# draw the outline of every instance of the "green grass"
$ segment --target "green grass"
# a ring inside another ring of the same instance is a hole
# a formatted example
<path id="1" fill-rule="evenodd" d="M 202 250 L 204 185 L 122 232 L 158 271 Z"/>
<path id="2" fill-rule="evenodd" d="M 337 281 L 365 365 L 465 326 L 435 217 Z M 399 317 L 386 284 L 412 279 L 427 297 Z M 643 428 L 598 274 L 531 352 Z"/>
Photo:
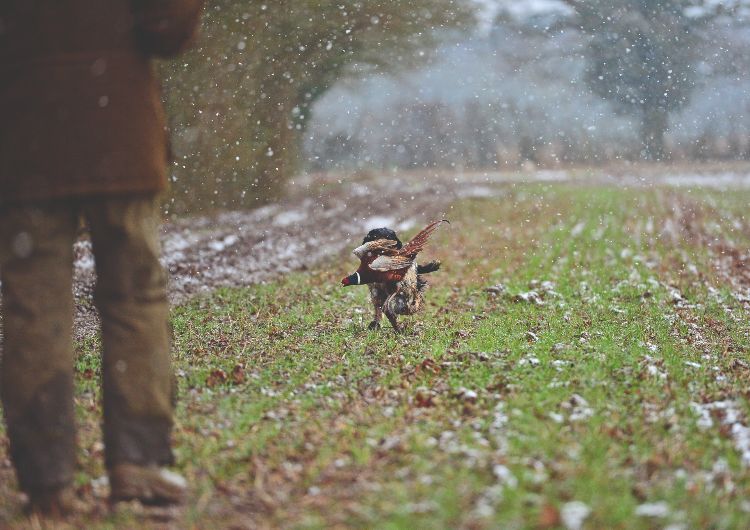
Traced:
<path id="1" fill-rule="evenodd" d="M 558 186 L 514 186 L 499 198 L 459 202 L 451 209 L 451 227 L 440 232 L 427 253 L 444 260 L 444 268 L 433 276 L 425 313 L 411 320 L 406 335 L 396 335 L 388 328 L 367 332 L 370 312 L 365 288 L 340 288 L 337 281 L 354 263 L 354 259 L 250 288 L 219 291 L 176 308 L 173 314 L 175 363 L 181 392 L 175 436 L 179 466 L 195 486 L 180 527 L 403 528 L 562 528 L 560 515 L 573 500 L 589 507 L 585 528 L 655 528 L 675 524 L 687 528 L 746 528 L 750 477 L 732 436 L 715 415 L 712 428 L 699 428 L 693 404 L 733 399 L 743 423 L 750 413 L 746 397 L 750 371 L 743 363 L 750 345 L 747 311 L 731 294 L 737 288 L 713 266 L 720 253 L 706 240 L 746 244 L 749 231 L 743 212 L 750 194 L 700 194 Z M 102 473 L 101 463 L 90 458 L 99 442 L 96 393 L 97 343 L 79 344 L 78 360 L 82 457 L 81 486 Z M 86 519 L 87 526 L 113 527 L 152 524 L 127 510 L 118 515 Z M 664 518 L 635 515 L 640 505 L 663 502 L 669 508 Z M 675 216 L 675 203 L 697 213 L 689 227 Z M 542 294 L 542 305 L 512 300 L 533 288 Z M 492 295 L 483 289 L 502 282 L 506 294 Z"/>

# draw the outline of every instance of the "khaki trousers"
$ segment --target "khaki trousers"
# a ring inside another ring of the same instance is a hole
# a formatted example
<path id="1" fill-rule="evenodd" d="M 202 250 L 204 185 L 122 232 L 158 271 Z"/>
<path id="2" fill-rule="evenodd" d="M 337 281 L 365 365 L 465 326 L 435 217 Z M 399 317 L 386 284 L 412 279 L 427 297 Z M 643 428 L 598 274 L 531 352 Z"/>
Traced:
<path id="1" fill-rule="evenodd" d="M 167 465 L 173 462 L 170 440 L 174 400 L 170 355 L 165 273 L 159 262 L 158 230 L 160 225 L 159 203 L 156 195 L 134 195 L 0 207 L 0 279 L 2 283 L 2 316 L 4 341 L 0 372 L 0 392 L 10 444 L 10 450 L 21 488 L 26 492 L 61 487 L 71 482 L 75 466 L 75 418 L 73 405 L 72 284 L 73 245 L 81 215 L 90 227 L 98 280 L 94 297 L 102 322 L 102 378 L 106 466 L 127 462 L 142 465 Z"/>

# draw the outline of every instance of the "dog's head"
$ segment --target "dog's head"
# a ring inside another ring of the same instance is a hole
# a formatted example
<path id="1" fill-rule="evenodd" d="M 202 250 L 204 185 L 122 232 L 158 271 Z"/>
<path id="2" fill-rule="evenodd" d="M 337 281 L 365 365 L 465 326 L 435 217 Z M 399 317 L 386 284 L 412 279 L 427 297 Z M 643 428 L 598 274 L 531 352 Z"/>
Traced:
<path id="1" fill-rule="evenodd" d="M 380 239 L 385 239 L 395 241 L 397 242 L 396 248 L 399 249 L 403 246 L 401 241 L 399 240 L 395 231 L 386 227 L 370 230 L 363 240 L 362 244 Z"/>

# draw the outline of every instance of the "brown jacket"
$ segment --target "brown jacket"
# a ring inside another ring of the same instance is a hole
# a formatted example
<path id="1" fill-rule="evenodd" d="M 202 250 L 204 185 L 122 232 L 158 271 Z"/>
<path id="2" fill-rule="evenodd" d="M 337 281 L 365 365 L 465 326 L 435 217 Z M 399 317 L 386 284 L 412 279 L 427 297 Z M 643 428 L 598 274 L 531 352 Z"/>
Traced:
<path id="1" fill-rule="evenodd" d="M 190 41 L 198 26 L 203 0 L 0 0 L 0 204 L 89 195 L 160 191 L 167 186 L 168 141 L 159 88 L 150 60 L 154 56 L 169 56 L 180 52 Z"/>

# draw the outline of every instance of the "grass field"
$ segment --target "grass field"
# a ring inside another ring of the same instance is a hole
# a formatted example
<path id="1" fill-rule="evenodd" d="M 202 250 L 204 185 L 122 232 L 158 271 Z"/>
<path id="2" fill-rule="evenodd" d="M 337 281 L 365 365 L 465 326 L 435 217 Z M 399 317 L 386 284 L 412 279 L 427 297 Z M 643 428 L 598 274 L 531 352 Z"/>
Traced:
<path id="1" fill-rule="evenodd" d="M 96 340 L 78 346 L 77 364 L 81 454 L 79 492 L 89 501 L 90 513 L 70 523 L 74 527 L 272 528 L 746 528 L 750 520 L 750 381 L 747 255 L 750 221 L 745 216 L 750 193 L 552 184 L 497 187 L 495 195 L 456 202 L 447 214 L 452 223 L 437 234 L 423 258 L 441 258 L 444 268 L 432 276 L 426 311 L 408 323 L 406 334 L 396 336 L 389 327 L 368 332 L 371 315 L 365 287 L 341 288 L 338 280 L 357 266 L 352 255 L 335 256 L 315 269 L 252 288 L 221 290 L 178 307 L 173 312 L 175 362 L 181 395 L 175 435 L 179 468 L 194 484 L 188 508 L 173 520 L 128 506 L 107 515 L 100 497 L 101 451 L 97 389 L 98 361 Z M 20 518 L 13 483 L 0 488 L 0 522 L 20 528 L 30 523 Z"/>

